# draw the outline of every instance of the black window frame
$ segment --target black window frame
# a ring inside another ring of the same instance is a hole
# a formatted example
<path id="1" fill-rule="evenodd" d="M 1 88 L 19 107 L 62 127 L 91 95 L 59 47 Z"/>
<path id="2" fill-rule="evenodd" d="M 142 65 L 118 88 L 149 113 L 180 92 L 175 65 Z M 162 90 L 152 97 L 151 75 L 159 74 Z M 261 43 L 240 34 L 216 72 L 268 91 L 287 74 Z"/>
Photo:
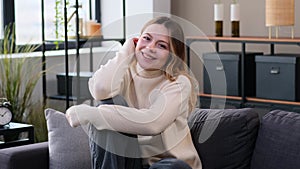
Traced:
<path id="1" fill-rule="evenodd" d="M 3 23 L 3 28 L 5 28 L 5 26 L 11 23 L 14 23 L 15 21 L 15 17 L 14 0 L 3 0 L 3 21 L 4 25 Z"/>

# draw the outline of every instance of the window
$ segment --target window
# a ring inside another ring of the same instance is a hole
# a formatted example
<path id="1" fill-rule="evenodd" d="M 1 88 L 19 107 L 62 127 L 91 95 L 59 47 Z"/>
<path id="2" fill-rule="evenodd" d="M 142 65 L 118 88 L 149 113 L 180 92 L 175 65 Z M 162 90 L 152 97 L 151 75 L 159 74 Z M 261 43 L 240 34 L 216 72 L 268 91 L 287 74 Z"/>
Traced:
<path id="1" fill-rule="evenodd" d="M 15 0 L 15 13 L 16 35 L 16 43 L 19 45 L 30 43 L 34 44 L 38 44 L 42 43 L 42 4 L 41 0 Z M 55 18 L 61 19 L 63 20 L 64 15 L 64 11 L 63 4 L 64 0 L 44 0 L 44 7 L 45 39 L 50 41 L 52 40 L 63 39 L 64 33 L 64 24 L 62 20 L 57 26 L 55 23 Z M 76 34 L 74 32 L 75 28 L 75 16 L 70 21 L 68 27 L 68 35 L 71 36 Z M 84 0 L 82 3 L 85 13 L 79 12 L 80 16 L 84 15 L 83 17 L 89 16 L 89 3 Z M 66 0 L 70 3 L 68 10 L 68 18 L 75 10 L 75 8 L 70 7 L 75 5 L 75 0 Z M 58 5 L 58 9 L 56 9 L 56 1 Z M 56 15 L 56 12 L 59 12 L 59 15 Z M 82 2 L 79 0 L 79 4 Z M 57 36 L 56 32 L 59 34 Z"/>
<path id="2" fill-rule="evenodd" d="M 41 0 L 25 0 L 27 1 L 21 0 L 15 0 L 15 16 L 16 36 L 16 44 L 25 44 L 29 43 L 38 44 L 42 42 L 41 23 Z"/>
<path id="3" fill-rule="evenodd" d="M 1 15 L 0 20 L 0 39 L 4 38 L 3 37 L 3 30 L 4 32 L 3 27 L 4 23 L 3 22 L 3 15 Z M 4 14 L 3 13 L 3 1 L 0 1 L 0 13 Z"/>

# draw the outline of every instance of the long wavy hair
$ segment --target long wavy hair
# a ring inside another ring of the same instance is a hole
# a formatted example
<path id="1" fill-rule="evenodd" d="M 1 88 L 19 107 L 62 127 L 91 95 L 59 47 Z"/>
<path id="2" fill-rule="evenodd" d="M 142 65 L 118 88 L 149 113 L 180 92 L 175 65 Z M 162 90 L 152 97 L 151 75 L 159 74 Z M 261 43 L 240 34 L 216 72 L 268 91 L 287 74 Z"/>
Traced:
<path id="1" fill-rule="evenodd" d="M 197 81 L 189 70 L 189 69 L 185 63 L 186 61 L 186 54 L 185 49 L 186 47 L 184 41 L 184 33 L 182 27 L 175 21 L 168 17 L 158 17 L 151 20 L 147 22 L 144 26 L 141 31 L 141 35 L 143 33 L 146 28 L 150 25 L 155 24 L 159 24 L 164 26 L 169 31 L 170 53 L 169 59 L 163 67 L 164 73 L 167 79 L 171 81 L 175 81 L 179 75 L 183 75 L 187 76 L 190 80 L 192 87 L 192 89 L 189 101 L 189 107 L 190 113 L 195 107 L 197 102 L 198 88 L 198 83 Z"/>

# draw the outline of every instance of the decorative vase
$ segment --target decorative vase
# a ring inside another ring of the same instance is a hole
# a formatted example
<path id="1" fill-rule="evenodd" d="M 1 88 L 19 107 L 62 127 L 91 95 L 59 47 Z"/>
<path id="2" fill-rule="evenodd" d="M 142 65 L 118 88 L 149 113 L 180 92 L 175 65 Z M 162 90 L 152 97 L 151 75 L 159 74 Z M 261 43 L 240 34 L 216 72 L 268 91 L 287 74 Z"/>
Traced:
<path id="1" fill-rule="evenodd" d="M 232 37 L 239 37 L 240 35 L 240 7 L 238 3 L 232 3 L 230 6 L 230 10 L 231 26 L 231 33 Z"/>
<path id="2" fill-rule="evenodd" d="M 224 13 L 224 5 L 221 3 L 218 3 L 214 4 L 214 13 L 215 29 L 215 36 L 223 36 L 223 21 L 224 15 L 223 17 Z"/>

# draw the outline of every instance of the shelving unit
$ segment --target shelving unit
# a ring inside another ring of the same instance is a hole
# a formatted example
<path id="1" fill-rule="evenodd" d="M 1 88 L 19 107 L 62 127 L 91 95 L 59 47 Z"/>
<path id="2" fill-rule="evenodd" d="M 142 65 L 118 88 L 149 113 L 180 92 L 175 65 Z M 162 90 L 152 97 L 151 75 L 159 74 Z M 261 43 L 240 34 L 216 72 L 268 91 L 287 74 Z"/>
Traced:
<path id="1" fill-rule="evenodd" d="M 191 55 L 190 47 L 192 43 L 197 42 L 211 42 L 215 43 L 215 47 L 217 52 L 221 51 L 219 47 L 220 43 L 235 43 L 241 45 L 241 78 L 240 76 L 241 82 L 241 96 L 228 96 L 207 94 L 203 93 L 199 93 L 200 102 L 209 102 L 213 99 L 218 100 L 218 99 L 222 100 L 226 99 L 226 104 L 232 104 L 239 108 L 246 107 L 254 107 L 259 106 L 263 107 L 278 108 L 290 110 L 300 112 L 300 102 L 288 101 L 278 100 L 264 99 L 253 97 L 249 97 L 245 95 L 245 81 L 244 72 L 245 70 L 244 65 L 246 50 L 246 44 L 262 44 L 269 45 L 270 49 L 270 54 L 273 55 L 275 54 L 275 45 L 295 45 L 300 47 L 300 38 L 293 38 L 295 39 L 287 38 L 278 38 L 258 37 L 211 37 L 191 36 L 186 37 L 187 53 L 187 65 L 190 66 L 190 53 Z"/>
<path id="2" fill-rule="evenodd" d="M 122 1 L 123 5 L 123 38 L 115 39 L 106 39 L 102 36 L 96 37 L 80 37 L 79 32 L 79 16 L 78 9 L 79 5 L 78 0 L 75 0 L 75 4 L 76 34 L 73 40 L 71 41 L 75 41 L 76 49 L 76 75 L 77 73 L 76 82 L 77 86 L 76 91 L 76 95 L 71 96 L 69 90 L 69 62 L 68 51 L 69 49 L 68 44 L 70 40 L 68 37 L 67 26 L 67 20 L 68 16 L 67 15 L 66 0 L 64 0 L 64 15 L 65 25 L 64 23 L 65 30 L 64 34 L 65 34 L 64 44 L 65 56 L 65 87 L 66 94 L 62 95 L 48 96 L 46 89 L 46 76 L 45 72 L 42 80 L 43 84 L 43 91 L 44 101 L 48 98 L 52 99 L 65 100 L 66 102 L 66 109 L 70 106 L 69 101 L 76 101 L 80 103 L 82 99 L 88 99 L 86 98 L 80 98 L 79 93 L 80 95 L 80 54 L 79 50 L 84 43 L 89 43 L 90 52 L 90 56 L 89 58 L 90 62 L 90 66 L 89 71 L 93 73 L 93 54 L 92 50 L 94 42 L 113 41 L 118 41 L 124 43 L 126 38 L 125 29 L 126 25 L 125 20 L 125 0 Z M 45 44 L 45 35 L 44 28 L 45 30 L 44 17 L 44 0 L 42 0 L 42 52 L 43 70 L 46 70 L 46 60 L 45 53 L 46 49 Z M 100 1 L 96 1 L 95 4 L 100 6 Z M 101 16 L 95 16 L 100 21 Z M 91 0 L 89 0 L 89 1 L 91 5 Z M 91 18 L 91 12 L 90 15 Z M 100 15 L 102 14 L 97 14 Z"/>

